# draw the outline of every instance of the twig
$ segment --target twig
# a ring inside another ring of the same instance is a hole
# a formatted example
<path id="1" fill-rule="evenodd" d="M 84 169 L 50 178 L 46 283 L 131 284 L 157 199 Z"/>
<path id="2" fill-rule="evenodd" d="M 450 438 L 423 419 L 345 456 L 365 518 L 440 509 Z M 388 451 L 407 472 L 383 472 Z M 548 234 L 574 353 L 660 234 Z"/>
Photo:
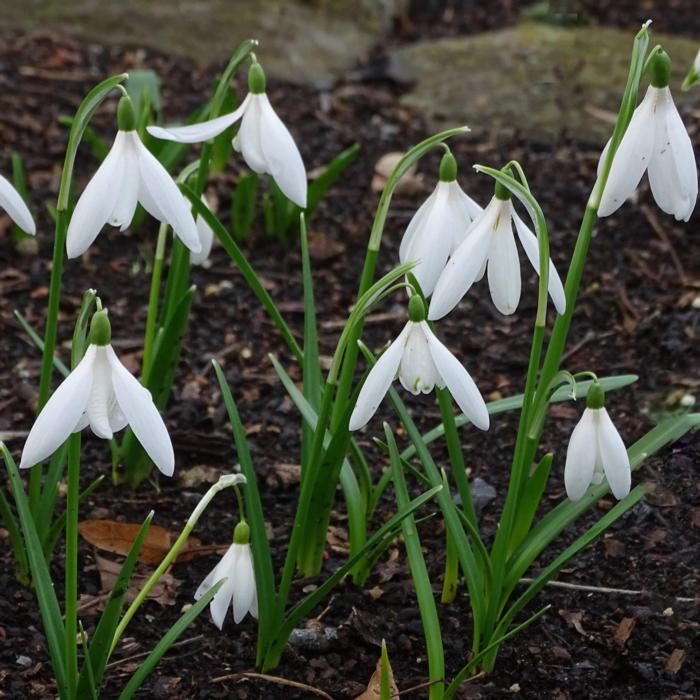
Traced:
<path id="1" fill-rule="evenodd" d="M 258 679 L 286 686 L 305 690 L 324 698 L 328 700 L 334 700 L 331 696 L 319 689 L 303 683 L 291 680 L 265 674 L 250 672 L 240 672 L 242 673 L 229 674 L 211 679 L 210 683 L 216 683 L 228 680 L 236 680 L 250 678 Z"/>
<path id="2" fill-rule="evenodd" d="M 562 357 L 562 363 L 563 363 L 578 352 L 583 347 L 590 342 L 594 340 L 599 340 L 614 335 L 614 331 L 605 332 L 598 334 L 590 331 L 586 333 L 583 339 L 569 349 Z"/>
<path id="3" fill-rule="evenodd" d="M 622 589 L 581 584 L 558 581 L 550 581 L 545 584 L 551 587 L 555 587 L 570 590 L 578 590 L 596 593 L 621 595 L 630 596 L 638 596 L 647 594 L 647 591 L 628 589 Z M 685 603 L 693 603 L 697 601 L 697 598 L 682 597 L 674 596 L 673 598 L 676 602 Z M 528 584 L 534 582 L 535 578 L 520 578 L 519 582 L 523 584 Z"/>
<path id="4" fill-rule="evenodd" d="M 108 669 L 115 667 L 130 661 L 150 655 L 151 651 L 146 651 L 131 655 L 109 663 L 105 666 Z M 201 640 L 205 636 L 200 634 L 194 637 L 177 642 L 171 645 L 170 649 L 183 646 Z"/>

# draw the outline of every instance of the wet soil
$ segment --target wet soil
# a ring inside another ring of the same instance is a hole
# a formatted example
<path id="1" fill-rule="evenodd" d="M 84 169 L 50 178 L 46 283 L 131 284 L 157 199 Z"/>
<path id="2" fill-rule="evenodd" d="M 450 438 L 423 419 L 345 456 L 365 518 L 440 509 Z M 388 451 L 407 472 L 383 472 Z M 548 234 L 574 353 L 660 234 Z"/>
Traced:
<path id="1" fill-rule="evenodd" d="M 697 435 L 690 435 L 646 462 L 633 479 L 654 484 L 654 492 L 569 565 L 559 579 L 571 583 L 641 591 L 640 595 L 546 588 L 530 611 L 550 602 L 551 612 L 503 648 L 495 672 L 463 685 L 460 698 L 693 698 L 698 694 L 698 612 L 700 500 Z M 81 517 L 140 521 L 152 507 L 158 524 L 177 532 L 206 486 L 191 477 L 196 466 L 224 473 L 235 463 L 234 449 L 210 361 L 214 356 L 222 363 L 241 411 L 260 482 L 275 560 L 282 562 L 298 488 L 285 478 L 298 457 L 299 419 L 266 357 L 274 352 L 296 380 L 300 374 L 272 325 L 223 251 L 216 247 L 209 267 L 192 269 L 198 293 L 167 419 L 177 455 L 177 476 L 132 492 L 104 484 L 81 510 Z M 636 372 L 640 382 L 609 397 L 609 409 L 627 444 L 641 437 L 661 415 L 679 409 L 680 395 L 697 395 L 700 274 L 697 213 L 687 226 L 657 212 L 644 184 L 637 200 L 599 225 L 591 250 L 565 364 L 571 370 L 593 369 L 601 375 Z M 52 226 L 44 205 L 55 199 L 66 134 L 56 117 L 72 113 L 87 89 L 110 73 L 148 65 L 161 75 L 168 122 L 182 118 L 205 99 L 214 73 L 154 52 L 102 48 L 48 36 L 4 33 L 0 55 L 0 165 L 7 173 L 12 149 L 21 152 L 28 170 L 32 209 L 39 218 L 39 256 L 19 256 L 6 233 L 0 239 L 0 327 L 6 345 L 0 368 L 0 432 L 28 430 L 36 397 L 39 357 L 11 315 L 17 308 L 38 328 L 42 326 L 48 284 Z M 270 96 L 297 139 L 310 170 L 357 140 L 361 155 L 326 199 L 309 226 L 323 355 L 330 356 L 354 294 L 377 196 L 369 184 L 378 157 L 417 142 L 426 134 L 422 116 L 398 105 L 399 86 L 378 74 L 340 81 L 322 92 L 302 85 L 272 83 Z M 315 687 L 334 698 L 354 698 L 365 688 L 385 637 L 401 690 L 426 682 L 427 668 L 419 616 L 402 545 L 396 541 L 361 591 L 346 583 L 335 591 L 309 625 L 338 631 L 327 645 L 290 647 L 274 676 Z M 488 142 L 465 138 L 454 142 L 463 188 L 484 205 L 492 193 L 489 182 L 473 174 L 469 165 L 520 159 L 550 223 L 554 261 L 565 272 L 602 143 L 577 143 L 568 136 L 544 142 L 495 135 Z M 229 618 L 221 634 L 204 614 L 149 677 L 140 698 L 312 698 L 313 691 L 243 674 L 254 670 L 255 625 L 249 620 L 236 627 Z M 63 360 L 82 290 L 96 284 L 111 313 L 116 351 L 137 372 L 147 298 L 147 269 L 157 225 L 148 218 L 140 230 L 128 233 L 105 229 L 86 257 L 67 263 L 60 330 Z M 535 305 L 535 275 L 523 265 L 523 299 L 516 315 L 505 318 L 493 309 L 486 284 L 480 283 L 440 327 L 441 338 L 465 363 L 486 396 L 494 398 L 521 392 Z M 54 690 L 34 592 L 16 585 L 7 538 L 0 536 L 0 688 L 6 698 L 51 698 Z M 109 670 L 105 698 L 115 697 L 143 656 L 174 621 L 217 558 L 211 555 L 173 566 L 172 606 L 148 602 L 129 628 Z M 487 435 L 464 431 L 464 447 L 472 473 L 494 487 L 498 496 L 480 512 L 484 536 L 493 537 L 506 484 L 518 416 L 500 416 Z M 283 246 L 256 228 L 243 248 L 297 333 L 302 329 L 300 258 L 295 246 Z M 433 187 L 439 155 L 422 161 L 423 190 L 396 196 L 388 222 L 379 266 L 386 271 L 396 262 L 399 239 L 413 211 Z M 566 442 L 582 408 L 569 403 L 553 409 L 543 447 L 556 453 L 543 510 L 564 498 L 562 473 Z M 462 588 L 454 604 L 440 608 L 449 675 L 462 667 L 469 649 L 470 620 L 467 596 Z M 236 517 L 229 498 L 219 496 L 194 533 L 206 544 L 226 544 Z M 394 337 L 405 320 L 403 302 L 389 301 L 367 325 L 365 340 L 374 348 Z M 420 527 L 435 592 L 441 585 L 444 534 L 437 518 Z M 96 550 L 82 543 L 80 589 L 87 604 L 101 593 Z M 106 444 L 85 434 L 84 483 L 109 470 Z M 224 223 L 229 222 L 230 194 L 241 167 L 234 157 L 212 184 Z M 325 569 L 332 570 L 342 559 L 345 518 L 339 498 Z M 605 498 L 594 512 L 562 536 L 534 570 L 550 559 L 612 503 Z M 370 446 L 383 418 L 396 421 L 384 406 L 360 439 L 367 444 L 376 475 L 387 465 Z M 437 407 L 429 397 L 407 401 L 423 427 L 439 422 Z M 86 148 L 75 167 L 80 190 L 97 166 Z M 112 104 L 98 113 L 94 128 L 108 140 L 113 134 Z M 395 512 L 390 490 L 380 504 L 375 526 Z M 696 144 L 700 135 L 700 115 L 683 114 Z M 89 633 L 96 619 L 94 605 L 81 613 Z M 60 593 L 62 574 L 60 550 L 52 567 Z M 18 455 L 23 436 L 6 440 Z M 442 445 L 435 445 L 436 460 L 446 462 Z M 295 597 L 309 582 L 296 583 Z"/>

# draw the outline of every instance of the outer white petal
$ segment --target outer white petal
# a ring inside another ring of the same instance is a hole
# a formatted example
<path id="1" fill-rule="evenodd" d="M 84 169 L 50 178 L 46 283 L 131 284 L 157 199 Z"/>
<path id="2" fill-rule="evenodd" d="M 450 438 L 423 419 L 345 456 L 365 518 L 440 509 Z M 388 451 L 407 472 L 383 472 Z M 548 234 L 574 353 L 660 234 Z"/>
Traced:
<path id="1" fill-rule="evenodd" d="M 605 408 L 601 408 L 599 416 L 598 429 L 598 441 L 603 468 L 607 480 L 613 494 L 619 501 L 629 493 L 631 484 L 631 468 L 626 448 L 619 434 Z"/>
<path id="2" fill-rule="evenodd" d="M 120 409 L 141 444 L 159 470 L 167 476 L 172 476 L 174 469 L 174 452 L 168 432 L 163 420 L 153 402 L 150 393 L 120 362 L 111 346 L 106 346 L 106 352 L 112 371 L 112 382 L 116 399 Z"/>
<path id="3" fill-rule="evenodd" d="M 110 151 L 81 195 L 76 205 L 68 227 L 66 242 L 68 258 L 73 258 L 82 254 L 91 245 L 114 210 L 120 194 L 125 173 L 124 155 L 128 136 L 126 132 L 119 131 Z"/>
<path id="4" fill-rule="evenodd" d="M 428 341 L 423 328 L 423 324 L 413 323 L 405 345 L 399 368 L 399 380 L 405 389 L 415 395 L 422 393 L 428 393 L 432 391 L 436 383 L 442 384 L 440 376 L 433 361 L 428 345 Z"/>
<path id="5" fill-rule="evenodd" d="M 111 439 L 113 435 L 109 417 L 110 409 L 112 405 L 114 396 L 111 378 L 111 368 L 104 347 L 96 346 L 95 359 L 93 365 L 93 378 L 92 387 L 86 410 L 90 426 L 94 434 L 104 439 Z"/>
<path id="6" fill-rule="evenodd" d="M 614 157 L 613 162 L 598 210 L 598 216 L 603 217 L 613 214 L 634 192 L 650 162 L 654 140 L 654 111 L 658 89 L 650 85 L 644 98 L 635 111 Z"/>
<path id="7" fill-rule="evenodd" d="M 21 457 L 20 468 L 32 467 L 50 456 L 68 437 L 74 431 L 86 408 L 93 383 L 93 369 L 96 353 L 96 347 L 90 344 L 83 358 L 77 366 L 59 386 L 48 401 L 34 423 L 26 440 Z"/>
<path id="8" fill-rule="evenodd" d="M 242 117 L 248 105 L 250 96 L 249 94 L 235 111 L 210 120 L 180 127 L 172 127 L 148 126 L 146 131 L 156 138 L 184 143 L 197 143 L 209 140 L 214 138 L 224 131 Z"/>
<path id="9" fill-rule="evenodd" d="M 193 252 L 199 252 L 201 248 L 197 232 L 197 228 L 189 208 L 178 187 L 165 169 L 143 144 L 136 133 L 132 132 L 135 145 L 138 153 L 139 173 L 139 199 L 147 211 L 156 218 L 169 224 L 187 247 Z"/>
<path id="10" fill-rule="evenodd" d="M 195 221 L 199 238 L 201 249 L 198 253 L 190 253 L 190 262 L 197 265 L 202 264 L 209 256 L 212 247 L 214 234 L 212 230 L 204 220 L 203 218 L 198 216 Z M 206 198 L 202 195 L 201 200 L 207 207 L 209 206 Z M 189 200 L 185 198 L 188 205 L 190 205 Z"/>
<path id="11" fill-rule="evenodd" d="M 307 176 L 303 161 L 293 137 L 272 107 L 265 93 L 258 95 L 260 107 L 260 142 L 262 151 L 266 164 L 266 170 L 275 180 L 282 192 L 302 209 L 306 208 L 307 200 Z"/>
<path id="12" fill-rule="evenodd" d="M 425 296 L 430 296 L 453 248 L 453 242 L 458 229 L 459 210 L 455 213 L 449 211 L 449 184 L 441 181 L 436 188 L 436 197 L 429 212 L 421 223 L 421 227 L 414 235 L 406 251 L 406 261 L 418 261 L 412 271 Z M 468 224 L 465 220 L 464 229 Z"/>
<path id="13" fill-rule="evenodd" d="M 36 233 L 36 227 L 31 214 L 27 206 L 20 195 L 11 183 L 4 177 L 0 174 L 0 208 L 4 209 L 13 221 L 23 230 L 27 233 L 33 235 Z"/>
<path id="14" fill-rule="evenodd" d="M 498 214 L 498 210 L 493 204 L 493 199 L 479 219 L 473 222 L 467 233 L 465 240 L 457 249 L 447 263 L 435 287 L 431 300 L 428 315 L 429 320 L 436 320 L 442 318 L 453 309 L 470 288 L 487 258 L 493 230 Z"/>
<path id="15" fill-rule="evenodd" d="M 236 150 L 241 152 L 246 162 L 251 169 L 260 174 L 267 173 L 267 165 L 261 142 L 261 108 L 260 95 L 250 95 L 250 101 L 242 119 L 240 128 L 232 143 Z"/>
<path id="16" fill-rule="evenodd" d="M 674 215 L 677 220 L 688 220 L 695 206 L 698 192 L 698 180 L 693 147 L 671 95 L 670 90 L 667 86 L 660 91 L 656 113 L 654 147 L 648 170 L 649 179 L 652 193 L 659 207 L 665 212 Z"/>
<path id="17" fill-rule="evenodd" d="M 403 263 L 407 261 L 407 253 L 412 245 L 414 239 L 418 236 L 422 236 L 425 232 L 424 225 L 429 217 L 437 197 L 439 187 L 438 185 L 417 210 L 408 225 L 400 242 L 399 255 L 400 262 Z"/>
<path id="18" fill-rule="evenodd" d="M 139 175 L 138 154 L 133 137 L 124 138 L 124 145 L 121 153 L 123 172 L 115 205 L 107 221 L 111 226 L 119 226 L 122 231 L 129 226 L 133 218 L 138 202 Z"/>
<path id="19" fill-rule="evenodd" d="M 405 346 L 413 324 L 409 321 L 399 335 L 389 347 L 379 358 L 369 373 L 361 389 L 349 422 L 349 430 L 353 431 L 362 428 L 371 419 L 396 376 Z"/>
<path id="20" fill-rule="evenodd" d="M 450 191 L 450 210 L 453 212 L 460 212 L 460 220 L 459 225 L 455 227 L 454 233 L 453 252 L 461 244 L 466 237 L 470 224 L 480 216 L 484 209 L 474 200 L 464 192 L 456 180 L 449 183 Z"/>
<path id="21" fill-rule="evenodd" d="M 215 595 L 210 604 L 210 611 L 214 624 L 221 630 L 232 599 L 235 582 L 233 575 L 233 564 L 236 556 L 233 543 L 219 562 L 199 586 L 194 596 L 195 600 L 199 600 L 204 595 L 220 580 L 227 577 L 227 580 Z"/>
<path id="22" fill-rule="evenodd" d="M 513 211 L 513 219 L 518 236 L 528 259 L 539 276 L 539 247 L 536 235 L 527 226 L 515 211 Z M 566 299 L 563 285 L 556 269 L 550 258 L 549 267 L 548 290 L 557 311 L 560 315 L 565 313 L 566 307 Z"/>
<path id="23" fill-rule="evenodd" d="M 236 624 L 240 623 L 247 613 L 251 611 L 256 594 L 256 587 L 250 545 L 233 544 L 237 548 L 237 552 L 233 567 L 232 577 L 235 582 L 232 604 L 233 609 L 234 621 Z"/>
<path id="24" fill-rule="evenodd" d="M 423 322 L 422 327 L 428 342 L 429 349 L 435 365 L 443 380 L 460 409 L 476 427 L 482 430 L 487 430 L 490 424 L 490 420 L 487 408 L 479 389 L 465 368 L 431 331 L 427 323 Z"/>
<path id="25" fill-rule="evenodd" d="M 572 433 L 567 450 L 564 478 L 567 495 L 573 501 L 580 500 L 585 494 L 592 481 L 596 462 L 598 419 L 598 410 L 586 408 L 581 418 Z"/>
<path id="26" fill-rule="evenodd" d="M 492 299 L 497 309 L 503 314 L 508 315 L 514 313 L 519 303 L 521 291 L 521 278 L 519 257 L 513 233 L 510 212 L 512 205 L 509 200 L 503 208 L 503 212 L 492 238 L 488 256 L 487 276 Z"/>

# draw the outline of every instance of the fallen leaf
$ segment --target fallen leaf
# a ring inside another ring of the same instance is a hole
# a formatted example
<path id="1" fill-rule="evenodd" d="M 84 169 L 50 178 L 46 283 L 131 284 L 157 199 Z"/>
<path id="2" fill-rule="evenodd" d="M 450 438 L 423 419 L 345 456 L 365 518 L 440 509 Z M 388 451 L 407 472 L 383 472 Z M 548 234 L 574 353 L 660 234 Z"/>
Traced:
<path id="1" fill-rule="evenodd" d="M 375 164 L 375 174 L 371 182 L 371 187 L 374 192 L 381 192 L 394 169 L 404 155 L 402 152 L 391 152 L 382 156 Z M 416 174 L 416 166 L 412 165 L 400 179 L 395 188 L 395 193 L 412 194 L 422 191 L 425 187 L 422 178 Z"/>
<path id="2" fill-rule="evenodd" d="M 381 657 L 380 657 L 366 689 L 363 693 L 355 698 L 355 700 L 379 700 L 381 691 Z M 399 696 L 399 691 L 394 678 L 393 671 L 390 664 L 387 659 L 390 692 L 390 696 L 394 698 Z"/>
<path id="3" fill-rule="evenodd" d="M 675 648 L 667 660 L 665 666 L 665 670 L 669 672 L 674 674 L 678 672 L 681 668 L 684 662 L 685 658 L 685 652 L 683 649 Z"/>
<path id="4" fill-rule="evenodd" d="M 614 633 L 613 636 L 615 643 L 622 647 L 629 638 L 635 626 L 636 622 L 634 618 L 626 617 L 621 620 Z"/>
<path id="5" fill-rule="evenodd" d="M 178 479 L 182 486 L 186 488 L 191 488 L 199 486 L 203 484 L 212 484 L 218 481 L 222 471 L 210 466 L 199 465 L 186 470 L 178 470 Z"/>
<path id="6" fill-rule="evenodd" d="M 581 623 L 584 613 L 581 611 L 572 611 L 561 609 L 557 612 L 567 624 L 570 627 L 574 628 L 581 635 L 585 636 L 586 634 L 582 627 Z"/>

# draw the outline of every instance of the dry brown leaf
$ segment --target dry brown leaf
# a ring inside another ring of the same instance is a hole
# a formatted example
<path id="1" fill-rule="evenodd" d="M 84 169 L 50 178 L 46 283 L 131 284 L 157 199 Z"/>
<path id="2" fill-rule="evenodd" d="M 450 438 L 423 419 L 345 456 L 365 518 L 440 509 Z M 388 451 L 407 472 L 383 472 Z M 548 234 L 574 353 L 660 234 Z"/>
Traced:
<path id="1" fill-rule="evenodd" d="M 629 638 L 635 626 L 636 622 L 634 618 L 628 617 L 624 617 L 616 629 L 613 636 L 614 641 L 621 647 L 623 646 Z"/>
<path id="2" fill-rule="evenodd" d="M 222 471 L 213 467 L 201 465 L 197 465 L 189 469 L 183 470 L 178 470 L 178 481 L 186 488 L 191 488 L 199 486 L 203 484 L 212 484 L 218 481 Z"/>
<path id="3" fill-rule="evenodd" d="M 582 627 L 581 623 L 584 613 L 581 611 L 573 611 L 561 609 L 557 612 L 567 624 L 570 627 L 574 628 L 581 635 L 585 636 L 586 634 Z"/>
<path id="4" fill-rule="evenodd" d="M 381 657 L 380 657 L 366 689 L 363 693 L 354 700 L 377 700 L 380 698 L 381 680 Z M 394 678 L 393 671 L 389 663 L 389 671 L 390 693 L 392 698 L 398 697 L 399 691 Z"/>
<path id="5" fill-rule="evenodd" d="M 371 185 L 372 190 L 376 192 L 381 192 L 394 169 L 404 155 L 402 152 L 391 152 L 382 156 L 375 164 L 375 174 L 372 180 Z M 416 174 L 416 165 L 410 167 L 399 181 L 395 189 L 395 193 L 412 194 L 425 190 L 425 186 L 421 177 Z"/>
<path id="6" fill-rule="evenodd" d="M 667 660 L 665 666 L 665 670 L 669 672 L 674 674 L 678 672 L 681 668 L 684 662 L 685 658 L 685 652 L 683 649 L 675 648 Z"/>

